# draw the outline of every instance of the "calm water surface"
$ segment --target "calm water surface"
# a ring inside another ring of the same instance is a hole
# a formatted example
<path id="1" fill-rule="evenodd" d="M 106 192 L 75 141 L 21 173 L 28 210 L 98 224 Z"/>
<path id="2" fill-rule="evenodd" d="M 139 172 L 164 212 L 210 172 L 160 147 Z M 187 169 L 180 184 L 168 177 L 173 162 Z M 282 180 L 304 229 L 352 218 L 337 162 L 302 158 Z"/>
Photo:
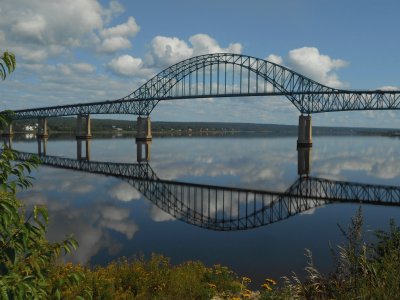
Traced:
<path id="1" fill-rule="evenodd" d="M 55 240 L 72 233 L 81 245 L 71 260 L 82 263 L 103 264 L 122 256 L 129 257 L 140 254 L 160 253 L 172 258 L 173 264 L 189 260 L 200 260 L 209 265 L 220 263 L 228 266 L 239 274 L 249 276 L 258 284 L 266 277 L 277 279 L 294 271 L 301 274 L 306 263 L 304 248 L 311 249 L 317 266 L 325 272 L 332 266 L 329 247 L 344 240 L 336 224 L 346 226 L 359 207 L 355 204 L 331 204 L 316 208 L 277 223 L 251 230 L 230 232 L 217 232 L 197 227 L 175 219 L 155 206 L 130 185 L 116 178 L 99 175 L 42 166 L 33 174 L 36 179 L 33 189 L 18 194 L 29 205 L 46 204 L 49 209 L 50 223 L 49 237 Z M 297 178 L 297 162 L 296 137 L 169 137 L 165 138 L 154 138 L 151 147 L 151 166 L 160 179 L 266 190 L 285 191 Z M 311 175 L 331 179 L 374 184 L 400 185 L 400 139 L 381 137 L 315 137 L 312 152 Z M 136 163 L 136 147 L 134 138 L 121 138 L 95 139 L 91 143 L 91 161 Z M 400 208 L 364 205 L 365 230 L 386 229 L 390 218 L 395 219 L 400 225 Z M 74 138 L 55 139 L 49 138 L 46 154 L 76 158 L 76 142 Z M 14 142 L 14 148 L 22 151 L 37 152 L 37 140 L 20 140 Z"/>

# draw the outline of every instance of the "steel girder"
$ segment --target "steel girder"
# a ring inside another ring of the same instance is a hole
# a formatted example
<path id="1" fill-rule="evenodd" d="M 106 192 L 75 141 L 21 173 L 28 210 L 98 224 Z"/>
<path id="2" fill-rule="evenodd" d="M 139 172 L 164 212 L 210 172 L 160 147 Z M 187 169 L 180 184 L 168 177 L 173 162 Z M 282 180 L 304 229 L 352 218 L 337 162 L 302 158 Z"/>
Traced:
<path id="1" fill-rule="evenodd" d="M 400 91 L 384 91 L 380 90 L 368 91 L 353 91 L 330 88 L 306 77 L 283 66 L 261 59 L 245 55 L 225 53 L 217 53 L 198 56 L 182 61 L 167 68 L 156 75 L 128 96 L 112 101 L 104 101 L 19 110 L 15 111 L 12 119 L 25 119 L 86 114 L 120 114 L 149 115 L 160 101 L 178 99 L 226 97 L 275 96 L 286 96 L 301 113 L 314 113 L 340 111 L 367 110 L 395 110 L 400 109 Z"/>
<path id="2" fill-rule="evenodd" d="M 43 165 L 117 177 L 129 183 L 153 203 L 167 213 L 180 220 L 201 227 L 214 230 L 225 231 L 245 230 L 262 226 L 277 222 L 313 208 L 331 203 L 361 203 L 368 204 L 400 206 L 400 187 L 357 183 L 330 180 L 312 177 L 301 177 L 288 189 L 284 192 L 267 191 L 246 189 L 209 185 L 195 184 L 174 181 L 160 180 L 147 162 L 134 164 L 83 161 L 53 156 L 45 156 L 40 158 Z M 18 160 L 27 160 L 34 154 L 28 153 L 18 153 Z"/>

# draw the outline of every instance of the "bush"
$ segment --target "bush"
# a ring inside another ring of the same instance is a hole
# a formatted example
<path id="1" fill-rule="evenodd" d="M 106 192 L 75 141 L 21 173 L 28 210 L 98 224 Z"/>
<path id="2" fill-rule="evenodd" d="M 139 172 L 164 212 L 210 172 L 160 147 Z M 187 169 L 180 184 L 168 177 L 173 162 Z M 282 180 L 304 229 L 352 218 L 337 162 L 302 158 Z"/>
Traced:
<path id="1" fill-rule="evenodd" d="M 16 152 L 7 148 L 1 150 L 0 161 L 0 180 L 1 184 L 0 199 L 0 291 L 2 299 L 43 298 L 53 297 L 60 298 L 60 291 L 58 287 L 51 285 L 49 279 L 51 270 L 57 259 L 63 253 L 68 253 L 78 245 L 73 238 L 68 238 L 59 243 L 50 243 L 46 237 L 48 218 L 46 207 L 35 206 L 27 218 L 22 203 L 16 199 L 16 191 L 18 187 L 25 188 L 31 185 L 30 176 L 25 176 L 25 172 L 30 173 L 32 169 L 38 165 L 38 161 L 35 157 L 26 162 L 14 163 L 10 162 L 15 159 Z M 79 279 L 79 274 L 74 274 L 73 279 Z M 75 282 L 71 280 L 65 284 Z"/>
<path id="2" fill-rule="evenodd" d="M 210 268 L 205 266 L 201 262 L 189 261 L 176 266 L 172 266 L 169 259 L 161 255 L 153 254 L 150 259 L 146 261 L 143 257 L 132 259 L 122 258 L 109 264 L 105 267 L 97 267 L 93 268 L 70 264 L 60 265 L 54 269 L 53 279 L 62 280 L 72 271 L 84 274 L 84 279 L 79 284 L 66 286 L 62 290 L 63 299 L 73 299 L 78 295 L 82 295 L 82 292 L 90 290 L 93 299 L 209 299 L 218 294 L 230 295 L 237 294 L 241 288 L 241 284 L 237 276 L 226 268 L 217 265 Z"/>
<path id="3" fill-rule="evenodd" d="M 326 276 L 317 271 L 313 263 L 311 252 L 307 250 L 307 256 L 309 260 L 308 266 L 305 269 L 308 275 L 305 281 L 302 283 L 295 273 L 291 278 L 285 277 L 286 283 L 285 288 L 288 295 L 294 299 L 396 299 L 400 293 L 400 228 L 396 226 L 393 220 L 390 221 L 390 228 L 389 232 L 379 231 L 375 232 L 376 242 L 368 244 L 364 241 L 362 228 L 363 222 L 361 207 L 358 214 L 354 217 L 347 231 L 341 229 L 348 242 L 338 246 L 338 255 L 335 257 L 336 261 L 336 271 Z"/>

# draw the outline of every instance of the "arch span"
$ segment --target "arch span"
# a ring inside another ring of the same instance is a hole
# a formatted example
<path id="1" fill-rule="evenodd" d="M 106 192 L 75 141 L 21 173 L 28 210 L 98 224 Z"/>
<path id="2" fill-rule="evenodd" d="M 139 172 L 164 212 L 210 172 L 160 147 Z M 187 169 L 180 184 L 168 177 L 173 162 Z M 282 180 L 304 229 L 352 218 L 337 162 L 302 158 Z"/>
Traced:
<path id="1" fill-rule="evenodd" d="M 276 96 L 285 96 L 300 112 L 309 114 L 322 112 L 364 110 L 395 110 L 400 109 L 400 91 L 389 91 L 375 90 L 355 91 L 336 89 L 323 85 L 288 68 L 265 60 L 246 55 L 226 53 L 217 53 L 193 57 L 177 63 L 163 70 L 133 92 L 127 96 L 116 100 L 29 109 L 15 111 L 13 119 L 22 119 L 88 114 L 131 114 L 143 116 L 148 116 L 160 101 L 177 99 L 223 97 Z"/>

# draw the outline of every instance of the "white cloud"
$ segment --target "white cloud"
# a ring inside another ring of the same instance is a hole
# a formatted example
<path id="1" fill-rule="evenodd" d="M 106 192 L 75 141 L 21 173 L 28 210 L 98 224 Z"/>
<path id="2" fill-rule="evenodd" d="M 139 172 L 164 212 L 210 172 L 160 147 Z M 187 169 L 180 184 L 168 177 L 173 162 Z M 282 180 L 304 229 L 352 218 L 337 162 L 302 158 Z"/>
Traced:
<path id="1" fill-rule="evenodd" d="M 103 14 L 106 22 L 109 23 L 112 19 L 113 17 L 117 16 L 125 11 L 124 7 L 119 2 L 115 0 L 111 0 L 107 9 L 104 9 Z"/>
<path id="2" fill-rule="evenodd" d="M 190 45 L 185 41 L 175 37 L 156 36 L 152 41 L 150 47 L 150 51 L 147 56 L 149 64 L 152 64 L 159 67 L 163 67 L 171 65 L 188 58 L 194 56 L 209 53 L 214 53 L 229 52 L 240 53 L 242 50 L 242 45 L 238 43 L 232 43 L 226 48 L 221 48 L 217 41 L 206 34 L 197 34 L 190 37 L 189 40 Z"/>
<path id="3" fill-rule="evenodd" d="M 133 222 L 129 220 L 113 221 L 115 220 L 102 220 L 101 225 L 110 229 L 112 229 L 125 235 L 128 239 L 132 239 L 134 235 L 139 229 L 139 228 L 136 223 Z"/>
<path id="4" fill-rule="evenodd" d="M 89 73 L 93 72 L 95 69 L 95 67 L 90 64 L 86 63 L 76 63 L 71 65 L 73 69 L 80 72 Z"/>
<path id="5" fill-rule="evenodd" d="M 189 40 L 193 47 L 194 55 L 199 55 L 211 53 L 241 53 L 242 49 L 242 45 L 239 43 L 232 43 L 226 48 L 221 48 L 216 40 L 212 38 L 206 34 L 197 34 L 190 37 Z"/>
<path id="6" fill-rule="evenodd" d="M 270 54 L 270 55 L 266 57 L 266 60 L 276 64 L 282 65 L 283 64 L 283 60 L 282 57 L 274 54 Z"/>
<path id="7" fill-rule="evenodd" d="M 123 208 L 118 207 L 109 205 L 106 205 L 101 208 L 101 214 L 103 217 L 100 222 L 101 225 L 107 228 L 112 229 L 121 233 L 125 234 L 128 239 L 132 239 L 132 238 L 139 228 L 133 221 L 129 220 L 130 211 Z"/>
<path id="8" fill-rule="evenodd" d="M 16 47 L 13 49 L 17 59 L 22 58 L 23 61 L 30 63 L 37 63 L 45 61 L 48 57 L 49 51 L 45 49 L 29 49 L 22 47 Z"/>
<path id="9" fill-rule="evenodd" d="M 101 36 L 107 38 L 119 36 L 122 37 L 133 37 L 139 32 L 140 28 L 137 24 L 134 18 L 132 16 L 130 17 L 129 17 L 127 22 L 116 26 L 104 29 L 101 32 Z"/>
<path id="10" fill-rule="evenodd" d="M 151 72 L 151 70 L 144 67 L 144 64 L 141 58 L 137 58 L 129 55 L 123 55 L 113 59 L 107 64 L 107 68 L 112 72 L 117 75 L 126 76 L 148 76 Z"/>
<path id="11" fill-rule="evenodd" d="M 175 63 L 185 59 L 193 55 L 193 49 L 189 47 L 186 42 L 175 37 L 156 36 L 151 43 L 151 55 L 154 60 L 154 65 L 162 66 L 171 65 Z"/>
<path id="12" fill-rule="evenodd" d="M 58 71 L 63 75 L 67 76 L 74 75 L 80 75 L 84 73 L 92 73 L 95 69 L 95 67 L 87 63 L 76 63 L 71 65 L 63 64 L 57 64 L 56 66 L 48 65 L 43 65 L 43 68 L 48 72 L 54 71 Z M 26 66 L 29 68 L 31 65 Z"/>
<path id="13" fill-rule="evenodd" d="M 77 45 L 81 44 L 80 39 L 85 35 L 103 27 L 103 18 L 102 20 L 103 8 L 96 0 L 63 0 L 51 2 L 36 0 L 21 0 L 19 1 L 9 1 L 2 4 L 2 9 L 0 12 L 0 26 L 5 29 L 5 32 L 12 32 L 12 34 L 7 35 L 7 39 L 42 45 L 50 45 L 54 44 L 63 45 Z"/>
<path id="14" fill-rule="evenodd" d="M 339 69 L 348 65 L 348 63 L 341 59 L 333 59 L 326 55 L 321 54 L 317 48 L 313 47 L 303 47 L 289 51 L 287 59 L 288 66 L 296 71 L 320 83 L 336 88 L 341 88 L 347 85 L 341 81 L 340 81 L 335 71 Z"/>
<path id="15" fill-rule="evenodd" d="M 112 37 L 104 39 L 99 48 L 100 53 L 101 52 L 108 53 L 113 53 L 119 50 L 129 48 L 131 47 L 131 42 L 126 38 L 119 36 L 115 36 L 117 37 Z"/>
<path id="16" fill-rule="evenodd" d="M 141 194 L 134 188 L 130 185 L 127 183 L 123 182 L 113 187 L 109 190 L 109 195 L 115 199 L 120 200 L 118 201 L 128 202 L 134 200 L 140 199 L 141 198 Z"/>
<path id="17" fill-rule="evenodd" d="M 129 215 L 129 211 L 125 210 L 125 209 L 109 205 L 107 206 L 103 206 L 101 210 L 101 213 L 104 218 L 110 220 L 116 221 L 120 221 L 126 219 Z"/>
<path id="18" fill-rule="evenodd" d="M 150 216 L 152 220 L 156 222 L 160 222 L 171 221 L 176 220 L 173 216 L 165 212 L 159 208 L 157 206 L 153 205 L 150 212 Z"/>
<path id="19" fill-rule="evenodd" d="M 132 47 L 129 39 L 134 37 L 140 29 L 134 18 L 130 16 L 126 22 L 106 29 L 107 24 L 117 15 L 125 10 L 118 1 L 111 1 L 108 7 L 103 7 L 98 0 L 61 0 L 57 1 L 21 0 L 18 1 L 8 1 L 1 6 L 0 13 L 0 26 L 2 30 L 1 39 L 6 42 L 10 51 L 15 51 L 14 48 L 21 48 L 44 52 L 41 57 L 42 61 L 50 55 L 54 55 L 64 52 L 70 52 L 76 47 L 81 47 L 91 49 L 95 48 L 104 53 L 110 53 Z M 32 57 L 27 57 L 25 61 L 31 61 Z M 21 57 L 25 60 L 26 54 Z"/>
<path id="20" fill-rule="evenodd" d="M 133 37 L 139 32 L 140 28 L 133 17 L 129 17 L 127 22 L 113 27 L 103 29 L 100 33 L 101 37 L 104 38 L 99 47 L 99 52 L 109 53 L 113 53 L 122 49 L 131 48 L 131 43 L 128 38 Z"/>
<path id="21" fill-rule="evenodd" d="M 43 16 L 39 15 L 32 15 L 27 17 L 28 19 L 19 20 L 11 26 L 11 31 L 18 36 L 25 39 L 29 39 L 33 41 L 42 42 L 44 37 L 43 35 L 45 32 L 47 23 Z"/>
<path id="22" fill-rule="evenodd" d="M 384 86 L 379 88 L 376 90 L 389 91 L 396 91 L 400 90 L 400 88 L 399 87 L 391 86 Z"/>

